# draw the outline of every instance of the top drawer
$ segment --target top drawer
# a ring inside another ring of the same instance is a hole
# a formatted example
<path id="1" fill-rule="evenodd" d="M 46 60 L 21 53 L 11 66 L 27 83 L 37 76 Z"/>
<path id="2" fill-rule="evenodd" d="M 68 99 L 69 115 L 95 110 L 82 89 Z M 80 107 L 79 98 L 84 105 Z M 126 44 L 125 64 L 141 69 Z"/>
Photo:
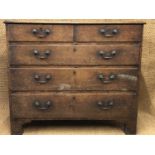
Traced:
<path id="1" fill-rule="evenodd" d="M 107 24 L 109 25 L 78 25 L 76 28 L 76 41 L 79 42 L 95 42 L 112 41 L 141 41 L 142 37 L 142 31 L 143 25 L 121 25 L 113 24 L 111 25 Z"/>
<path id="2" fill-rule="evenodd" d="M 58 25 L 34 24 L 8 24 L 7 26 L 7 30 L 8 40 L 11 41 L 46 41 L 63 42 L 72 42 L 73 40 L 73 26 L 71 25 Z"/>

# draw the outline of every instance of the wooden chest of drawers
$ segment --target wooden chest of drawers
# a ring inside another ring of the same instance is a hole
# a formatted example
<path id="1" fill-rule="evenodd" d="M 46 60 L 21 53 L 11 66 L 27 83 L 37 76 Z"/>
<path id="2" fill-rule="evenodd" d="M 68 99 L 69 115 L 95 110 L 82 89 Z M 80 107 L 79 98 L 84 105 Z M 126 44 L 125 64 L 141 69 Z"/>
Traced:
<path id="1" fill-rule="evenodd" d="M 140 61 L 142 41 L 143 23 L 118 23 L 114 24 L 110 23 L 40 23 L 27 23 L 5 22 L 8 42 L 9 64 L 9 82 L 10 104 L 11 130 L 11 134 L 22 134 L 23 130 L 23 125 L 34 120 L 114 120 L 120 122 L 124 125 L 124 131 L 128 134 L 135 134 L 136 130 L 138 85 L 140 66 Z"/>

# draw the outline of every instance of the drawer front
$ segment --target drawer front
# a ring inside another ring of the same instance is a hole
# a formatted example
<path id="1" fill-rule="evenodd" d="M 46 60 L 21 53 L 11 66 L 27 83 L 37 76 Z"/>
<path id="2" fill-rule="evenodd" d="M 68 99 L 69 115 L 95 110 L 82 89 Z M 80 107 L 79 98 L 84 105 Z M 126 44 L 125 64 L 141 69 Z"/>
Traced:
<path id="1" fill-rule="evenodd" d="M 9 24 L 8 26 L 7 24 L 7 29 L 8 41 L 48 41 L 65 42 L 72 42 L 73 40 L 73 26 L 71 25 L 50 25 L 32 24 Z"/>
<path id="2" fill-rule="evenodd" d="M 76 27 L 76 40 L 79 42 L 95 42 L 112 41 L 141 41 L 142 35 L 142 25 L 80 25 Z"/>
<path id="3" fill-rule="evenodd" d="M 46 119 L 102 119 L 110 119 L 125 118 L 130 116 L 135 106 L 135 103 L 136 95 L 132 93 L 101 93 L 97 92 L 93 93 L 57 93 L 52 92 L 48 93 L 32 93 L 34 94 L 26 93 L 16 93 L 11 95 L 12 103 L 12 109 L 14 112 L 14 117 L 27 118 Z"/>
<path id="4" fill-rule="evenodd" d="M 59 91 L 66 90 L 121 90 L 125 91 L 130 90 L 136 90 L 137 84 L 137 68 L 104 68 L 94 67 L 92 68 L 45 68 L 47 69 L 41 68 L 24 68 L 16 69 L 14 68 L 10 69 L 11 80 L 10 85 L 11 83 L 11 90 L 17 90 L 15 91 L 26 90 L 61 90 Z"/>
<path id="5" fill-rule="evenodd" d="M 23 45 L 13 46 L 9 46 L 10 51 L 10 64 L 13 65 L 137 65 L 138 63 L 139 58 L 140 44 L 112 44 L 108 45 L 73 45 L 75 46 L 67 45 L 37 45 L 29 46 Z"/>

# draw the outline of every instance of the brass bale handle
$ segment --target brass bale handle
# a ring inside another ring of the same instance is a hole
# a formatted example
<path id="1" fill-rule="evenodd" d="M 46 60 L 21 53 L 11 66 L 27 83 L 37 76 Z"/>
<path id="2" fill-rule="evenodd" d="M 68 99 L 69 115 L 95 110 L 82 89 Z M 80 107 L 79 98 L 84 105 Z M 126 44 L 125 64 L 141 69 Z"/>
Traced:
<path id="1" fill-rule="evenodd" d="M 34 107 L 40 110 L 48 110 L 51 106 L 52 108 L 52 102 L 51 101 L 43 102 L 42 103 L 39 101 L 34 101 L 33 104 Z"/>
<path id="2" fill-rule="evenodd" d="M 117 51 L 115 50 L 113 50 L 109 52 L 104 51 L 100 51 L 98 52 L 99 56 L 100 56 L 104 59 L 107 60 L 112 59 L 115 55 L 116 57 Z"/>
<path id="3" fill-rule="evenodd" d="M 43 75 L 35 74 L 34 77 L 33 77 L 36 82 L 41 84 L 45 84 L 49 82 L 52 78 L 52 76 L 48 74 L 47 75 Z"/>
<path id="4" fill-rule="evenodd" d="M 113 30 L 109 29 L 101 29 L 99 30 L 100 34 L 101 34 L 105 37 L 112 37 L 116 36 L 119 32 L 119 30 L 117 29 L 111 29 Z"/>
<path id="5" fill-rule="evenodd" d="M 37 50 L 33 50 L 33 53 L 36 58 L 42 59 L 46 59 L 51 55 L 51 51 L 49 50 L 44 51 L 46 52 L 42 52 L 42 53 Z"/>
<path id="6" fill-rule="evenodd" d="M 112 73 L 107 76 L 102 73 L 101 73 L 97 75 L 97 77 L 102 83 L 107 84 L 112 82 L 117 79 L 117 75 Z"/>
<path id="7" fill-rule="evenodd" d="M 37 37 L 40 38 L 44 38 L 48 36 L 49 34 L 50 36 L 51 31 L 48 29 L 39 28 L 39 29 L 34 28 L 33 30 L 32 28 L 32 34 Z"/>
<path id="8" fill-rule="evenodd" d="M 114 104 L 114 102 L 112 101 L 98 101 L 97 103 L 97 107 L 101 109 L 102 110 L 108 110 L 112 108 L 113 108 Z"/>

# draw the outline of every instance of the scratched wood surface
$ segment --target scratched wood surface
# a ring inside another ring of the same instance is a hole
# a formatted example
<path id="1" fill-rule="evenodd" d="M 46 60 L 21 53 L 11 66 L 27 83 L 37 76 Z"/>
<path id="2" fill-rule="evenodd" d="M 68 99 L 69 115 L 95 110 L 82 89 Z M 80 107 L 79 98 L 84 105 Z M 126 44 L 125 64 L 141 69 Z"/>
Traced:
<path id="1" fill-rule="evenodd" d="M 10 64 L 18 66 L 19 65 L 29 65 L 27 66 L 34 65 L 58 65 L 58 66 L 62 65 L 66 65 L 70 66 L 75 65 L 80 65 L 78 66 L 84 65 L 84 64 L 88 66 L 97 65 L 137 65 L 138 63 L 140 44 L 123 44 L 116 43 L 118 44 L 98 45 L 73 45 L 75 46 L 69 45 L 57 45 L 55 44 L 46 45 L 39 46 L 41 45 L 28 45 L 30 46 L 24 45 L 13 45 L 9 46 L 10 52 L 11 50 L 10 55 L 13 59 L 10 59 Z M 101 50 L 103 49 L 108 52 L 107 53 L 111 52 L 111 53 L 115 50 L 116 53 L 117 54 L 113 55 L 114 59 L 111 61 L 107 61 L 107 60 L 104 55 L 100 54 Z M 45 58 L 40 58 L 47 56 L 45 55 L 48 50 L 51 53 Z M 35 56 L 34 52 L 37 50 L 39 54 Z M 126 60 L 124 62 L 124 58 L 125 56 Z"/>
<path id="2" fill-rule="evenodd" d="M 10 71 L 10 89 L 16 91 L 35 91 L 40 90 L 38 91 L 44 90 L 48 91 L 53 90 L 59 91 L 66 90 L 84 90 L 82 91 L 89 90 L 95 90 L 93 91 L 102 90 L 132 90 L 136 90 L 137 86 L 137 81 L 135 80 L 128 80 L 126 79 L 122 80 L 121 75 L 125 74 L 135 76 L 137 76 L 137 68 L 132 68 L 132 67 L 127 69 L 125 68 L 113 67 L 106 69 L 108 68 L 101 68 L 97 67 L 93 68 L 88 68 L 86 67 L 81 69 L 77 68 L 52 68 L 52 69 L 48 67 L 44 68 L 38 67 L 40 68 L 17 68 L 19 69 L 11 68 Z M 115 75 L 117 75 L 117 79 L 114 79 L 110 84 L 106 85 L 103 84 L 103 81 L 98 78 L 99 74 L 104 74 L 107 79 L 112 72 Z M 40 78 L 39 80 L 35 80 L 34 76 L 38 75 Z M 48 80 L 46 80 L 46 75 L 52 77 Z M 42 80 L 43 81 L 47 82 L 44 84 L 40 84 Z"/>
<path id="3" fill-rule="evenodd" d="M 154 81 L 155 73 L 155 66 L 154 68 L 155 60 L 155 20 L 142 20 L 147 23 L 146 24 L 144 28 L 143 52 L 142 57 L 142 68 L 140 84 L 139 108 L 138 123 L 138 129 L 137 134 L 155 134 L 155 79 Z M 5 30 L 5 26 L 3 23 L 4 20 L 0 20 L 0 76 L 0 126 L 1 126 L 0 130 L 0 134 L 9 134 L 9 107 L 8 100 L 7 67 L 7 60 L 8 62 L 7 56 L 6 43 Z M 25 130 L 25 134 L 34 134 L 32 133 L 39 134 L 109 134 L 113 133 L 114 134 L 123 134 L 123 133 L 119 128 L 102 126 L 96 128 L 95 126 L 83 127 L 77 126 L 73 127 L 63 126 L 64 127 L 51 126 L 36 128 L 32 126 L 32 127 L 28 128 Z M 108 20 L 101 20 L 97 21 L 95 20 L 79 20 L 82 22 L 108 22 L 110 21 Z M 128 22 L 132 21 L 137 22 L 137 20 L 113 20 L 109 22 L 114 22 L 114 23 L 119 22 Z M 66 20 L 46 20 L 46 22 L 66 22 Z M 67 22 L 71 22 L 69 21 L 75 22 L 75 20 L 67 20 Z M 39 20 L 42 22 L 45 20 Z M 18 20 L 21 21 L 26 21 L 24 20 Z M 38 20 L 35 21 L 38 22 Z M 31 20 L 27 21 L 28 22 Z"/>
<path id="4" fill-rule="evenodd" d="M 14 116 L 18 118 L 20 117 L 30 119 L 28 118 L 43 119 L 73 119 L 78 120 L 83 119 L 87 119 L 89 118 L 93 120 L 97 119 L 99 120 L 103 118 L 108 120 L 109 119 L 115 119 L 126 118 L 130 117 L 130 116 L 132 112 L 132 108 L 134 108 L 134 106 L 133 102 L 135 102 L 136 95 L 133 93 L 123 92 L 125 93 L 115 93 L 111 92 L 111 93 L 96 92 L 90 93 L 91 92 L 81 93 L 76 93 L 72 92 L 72 93 L 65 92 L 65 93 L 50 92 L 38 93 L 38 92 L 31 94 L 33 93 L 24 93 L 18 92 L 20 93 L 12 94 L 11 96 L 14 112 Z M 45 112 L 38 110 L 34 105 L 33 107 L 34 103 L 37 97 L 38 102 L 46 104 L 47 102 L 51 103 L 48 110 Z M 113 108 L 103 112 L 102 106 L 101 108 L 98 104 L 99 101 L 109 101 L 109 97 L 113 102 Z"/>

